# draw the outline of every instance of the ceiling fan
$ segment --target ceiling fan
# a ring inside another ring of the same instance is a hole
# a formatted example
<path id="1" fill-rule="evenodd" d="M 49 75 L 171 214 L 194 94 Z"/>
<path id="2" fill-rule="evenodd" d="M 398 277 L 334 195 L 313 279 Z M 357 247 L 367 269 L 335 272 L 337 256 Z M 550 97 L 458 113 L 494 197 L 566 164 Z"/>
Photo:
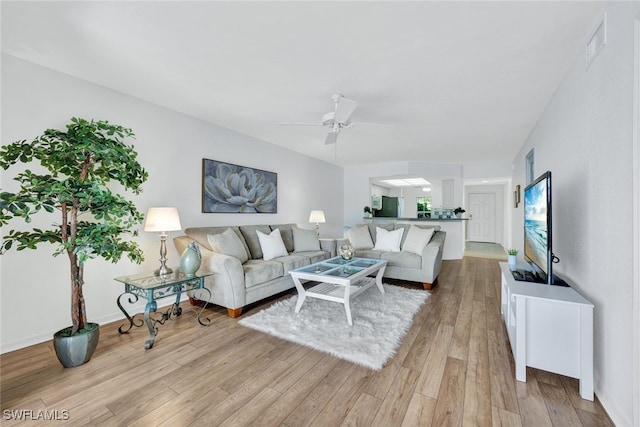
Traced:
<path id="1" fill-rule="evenodd" d="M 357 105 L 357 102 L 344 97 L 342 94 L 336 93 L 331 96 L 334 106 L 334 110 L 326 113 L 322 117 L 321 123 L 311 124 L 313 123 L 280 123 L 283 125 L 308 126 L 320 126 L 330 128 L 325 140 L 325 144 L 333 144 L 337 142 L 338 135 L 342 129 L 350 128 L 357 124 L 360 125 L 372 125 L 387 126 L 382 124 L 351 122 L 351 116 Z"/>

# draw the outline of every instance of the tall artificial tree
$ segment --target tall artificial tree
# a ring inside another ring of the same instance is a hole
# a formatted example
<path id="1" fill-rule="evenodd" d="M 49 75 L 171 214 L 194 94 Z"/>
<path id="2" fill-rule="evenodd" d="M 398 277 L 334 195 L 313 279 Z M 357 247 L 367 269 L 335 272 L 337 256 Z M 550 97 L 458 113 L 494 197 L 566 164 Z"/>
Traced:
<path id="1" fill-rule="evenodd" d="M 0 255 L 15 245 L 17 250 L 35 249 L 38 244 L 48 242 L 57 246 L 53 255 L 67 254 L 70 263 L 72 335 L 84 329 L 87 321 L 83 292 L 84 278 L 84 265 L 87 260 L 100 257 L 115 264 L 125 253 L 132 262 L 139 263 L 143 261 L 143 253 L 136 242 L 125 239 L 125 235 L 137 236 L 137 231 L 132 228 L 142 222 L 143 216 L 132 202 L 114 191 L 115 182 L 134 194 L 139 194 L 148 174 L 138 162 L 135 148 L 124 141 L 134 137 L 133 130 L 107 122 L 72 118 L 65 131 L 49 129 L 29 143 L 24 139 L 0 148 L 0 166 L 5 170 L 17 163 L 38 162 L 49 173 L 35 173 L 28 169 L 17 174 L 14 179 L 20 184 L 19 192 L 0 192 L 0 225 L 7 225 L 14 217 L 30 223 L 33 215 L 45 212 L 56 215 L 61 221 L 50 229 L 33 228 L 29 231 L 9 230 L 0 247 Z"/>

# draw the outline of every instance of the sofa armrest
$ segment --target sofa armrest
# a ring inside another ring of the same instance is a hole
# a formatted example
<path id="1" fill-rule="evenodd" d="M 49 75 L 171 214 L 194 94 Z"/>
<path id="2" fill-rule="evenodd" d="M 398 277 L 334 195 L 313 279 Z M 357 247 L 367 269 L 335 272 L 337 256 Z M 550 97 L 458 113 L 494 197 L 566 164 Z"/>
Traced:
<path id="1" fill-rule="evenodd" d="M 346 244 L 350 244 L 350 240 L 347 238 L 339 238 L 337 239 L 336 240 L 336 247 L 338 248 L 342 245 Z"/>
<path id="2" fill-rule="evenodd" d="M 202 257 L 201 267 L 199 271 L 215 273 L 205 279 L 205 285 L 211 292 L 214 300 L 219 304 L 229 308 L 238 308 L 246 305 L 246 290 L 244 280 L 244 271 L 241 262 L 237 258 L 214 252 L 200 245 L 200 250 Z M 174 243 L 180 254 L 189 242 L 194 241 L 185 235 L 174 238 Z"/>
<path id="3" fill-rule="evenodd" d="M 426 271 L 432 271 L 434 278 L 438 276 L 441 267 L 444 244 L 446 236 L 446 232 L 441 231 L 437 231 L 429 243 L 423 248 L 422 255 L 422 269 Z"/>
<path id="4" fill-rule="evenodd" d="M 321 238 L 320 240 L 319 238 L 320 246 L 321 250 L 329 252 L 331 257 L 335 257 L 337 253 L 336 239 L 325 238 Z"/>

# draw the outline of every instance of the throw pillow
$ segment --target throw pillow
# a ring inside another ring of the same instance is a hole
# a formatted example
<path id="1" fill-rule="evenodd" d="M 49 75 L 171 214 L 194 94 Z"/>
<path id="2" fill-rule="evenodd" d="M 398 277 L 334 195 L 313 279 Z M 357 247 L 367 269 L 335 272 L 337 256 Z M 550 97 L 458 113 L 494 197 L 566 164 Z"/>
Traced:
<path id="1" fill-rule="evenodd" d="M 401 242 L 404 229 L 400 229 L 392 231 L 389 231 L 383 228 L 377 227 L 376 230 L 376 243 L 373 249 L 378 250 L 392 252 L 400 252 L 400 242 Z"/>
<path id="2" fill-rule="evenodd" d="M 258 230 L 266 234 L 272 233 L 268 225 L 245 225 L 240 227 L 240 231 L 247 245 L 249 251 L 249 255 L 251 259 L 259 259 L 263 258 L 263 254 L 260 247 L 260 243 L 256 231 Z"/>
<path id="3" fill-rule="evenodd" d="M 356 249 L 372 249 L 374 245 L 370 234 L 367 226 L 363 226 L 359 227 L 352 228 L 347 231 L 347 236 L 352 246 Z"/>
<path id="4" fill-rule="evenodd" d="M 320 243 L 317 234 L 315 230 L 303 229 L 296 227 L 292 227 L 293 235 L 294 251 L 298 252 L 309 251 L 320 251 Z"/>
<path id="5" fill-rule="evenodd" d="M 279 257 L 288 255 L 287 251 L 282 239 L 279 229 L 276 229 L 269 234 L 262 233 L 261 231 L 257 230 L 256 231 L 258 237 L 264 260 L 270 260 Z"/>
<path id="6" fill-rule="evenodd" d="M 417 226 L 412 225 L 409 229 L 407 236 L 404 243 L 402 247 L 402 252 L 407 252 L 414 253 L 418 255 L 422 255 L 423 249 L 428 243 L 434 233 L 434 228 L 429 228 L 425 229 L 416 227 Z"/>
<path id="7" fill-rule="evenodd" d="M 248 254 L 242 242 L 235 232 L 228 227 L 225 231 L 219 234 L 209 235 L 207 237 L 209 244 L 213 251 L 219 253 L 237 258 L 241 263 L 245 263 L 248 259 Z"/>

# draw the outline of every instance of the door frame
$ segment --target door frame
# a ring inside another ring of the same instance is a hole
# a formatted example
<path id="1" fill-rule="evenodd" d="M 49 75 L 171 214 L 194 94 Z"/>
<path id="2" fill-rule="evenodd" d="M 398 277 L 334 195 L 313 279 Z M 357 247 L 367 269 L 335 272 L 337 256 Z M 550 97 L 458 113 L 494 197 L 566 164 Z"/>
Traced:
<path id="1" fill-rule="evenodd" d="M 510 232 L 508 228 L 507 213 L 505 202 L 506 185 L 502 183 L 497 183 L 495 184 L 473 185 L 465 185 L 464 190 L 465 206 L 470 207 L 469 199 L 471 194 L 495 193 L 495 198 L 496 232 L 496 243 L 500 244 L 504 247 L 506 247 L 508 237 L 510 236 Z M 468 237 L 469 221 L 465 221 L 466 223 L 465 241 L 468 241 Z"/>

